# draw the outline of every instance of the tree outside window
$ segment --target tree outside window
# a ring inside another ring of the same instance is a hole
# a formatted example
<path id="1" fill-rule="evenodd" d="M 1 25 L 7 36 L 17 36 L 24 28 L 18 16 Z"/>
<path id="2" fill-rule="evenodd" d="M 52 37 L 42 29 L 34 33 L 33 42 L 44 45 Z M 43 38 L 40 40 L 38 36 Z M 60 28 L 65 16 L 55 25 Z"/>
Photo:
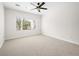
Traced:
<path id="1" fill-rule="evenodd" d="M 31 30 L 31 24 L 32 26 L 31 21 L 25 19 L 17 18 L 16 22 L 16 26 L 17 30 Z"/>

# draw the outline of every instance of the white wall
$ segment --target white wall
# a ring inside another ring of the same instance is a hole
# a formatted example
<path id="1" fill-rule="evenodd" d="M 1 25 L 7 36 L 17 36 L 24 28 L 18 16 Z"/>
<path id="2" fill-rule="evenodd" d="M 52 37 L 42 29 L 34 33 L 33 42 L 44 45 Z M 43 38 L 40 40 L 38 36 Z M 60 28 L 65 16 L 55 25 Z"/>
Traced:
<path id="1" fill-rule="evenodd" d="M 41 16 L 39 15 L 31 14 L 33 13 L 23 12 L 19 11 L 6 8 L 5 9 L 5 14 L 6 18 L 5 16 L 6 24 L 6 39 L 20 38 L 21 37 L 33 35 L 40 34 L 41 28 L 40 30 L 40 26 Z M 36 28 L 32 30 L 28 30 L 18 31 L 16 29 L 16 17 L 19 16 L 27 19 L 28 20 L 34 20 L 36 24 Z"/>
<path id="2" fill-rule="evenodd" d="M 0 48 L 1 48 L 4 41 L 4 8 L 1 2 L 0 5 Z"/>
<path id="3" fill-rule="evenodd" d="M 51 2 L 53 3 L 47 3 L 48 5 L 48 11 L 43 15 L 42 22 L 42 30 L 43 34 L 53 37 L 63 40 L 71 42 L 77 44 L 79 44 L 79 3 L 57 3 Z"/>

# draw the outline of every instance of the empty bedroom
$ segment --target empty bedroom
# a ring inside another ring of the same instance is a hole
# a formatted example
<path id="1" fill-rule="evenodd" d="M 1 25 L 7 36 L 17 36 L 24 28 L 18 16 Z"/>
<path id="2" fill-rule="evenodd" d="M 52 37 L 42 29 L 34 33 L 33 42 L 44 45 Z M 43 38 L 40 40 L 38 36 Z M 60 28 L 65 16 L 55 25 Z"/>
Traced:
<path id="1" fill-rule="evenodd" d="M 0 2 L 0 56 L 79 56 L 79 2 Z"/>

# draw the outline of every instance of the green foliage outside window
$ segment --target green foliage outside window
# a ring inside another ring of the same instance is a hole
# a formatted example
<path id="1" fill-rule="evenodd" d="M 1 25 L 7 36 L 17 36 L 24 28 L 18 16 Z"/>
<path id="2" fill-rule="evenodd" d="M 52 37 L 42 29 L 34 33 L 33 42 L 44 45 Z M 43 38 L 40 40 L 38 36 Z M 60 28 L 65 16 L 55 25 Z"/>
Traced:
<path id="1" fill-rule="evenodd" d="M 17 30 L 21 30 L 21 21 L 22 20 L 18 19 L 16 21 L 16 26 Z"/>
<path id="2" fill-rule="evenodd" d="M 20 29 L 25 30 L 31 30 L 31 22 L 24 19 L 23 20 L 19 19 L 17 19 L 16 23 L 16 27 L 18 30 L 22 30 Z"/>
<path id="3" fill-rule="evenodd" d="M 31 22 L 23 19 L 22 24 L 22 29 L 25 30 L 30 30 L 31 28 Z"/>

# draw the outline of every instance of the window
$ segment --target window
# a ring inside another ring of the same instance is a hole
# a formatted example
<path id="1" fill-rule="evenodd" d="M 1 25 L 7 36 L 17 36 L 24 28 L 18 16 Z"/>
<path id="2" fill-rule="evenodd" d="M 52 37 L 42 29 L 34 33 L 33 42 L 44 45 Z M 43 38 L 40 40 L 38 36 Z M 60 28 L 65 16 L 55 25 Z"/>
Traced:
<path id="1" fill-rule="evenodd" d="M 17 18 L 16 22 L 16 26 L 17 30 L 21 30 L 21 19 L 19 18 Z"/>
<path id="2" fill-rule="evenodd" d="M 34 25 L 34 24 L 33 20 L 27 20 L 23 18 L 16 18 L 16 29 L 19 30 L 29 30 L 33 29 Z"/>
<path id="3" fill-rule="evenodd" d="M 31 30 L 31 22 L 23 19 L 22 24 L 22 29 L 25 30 Z"/>

